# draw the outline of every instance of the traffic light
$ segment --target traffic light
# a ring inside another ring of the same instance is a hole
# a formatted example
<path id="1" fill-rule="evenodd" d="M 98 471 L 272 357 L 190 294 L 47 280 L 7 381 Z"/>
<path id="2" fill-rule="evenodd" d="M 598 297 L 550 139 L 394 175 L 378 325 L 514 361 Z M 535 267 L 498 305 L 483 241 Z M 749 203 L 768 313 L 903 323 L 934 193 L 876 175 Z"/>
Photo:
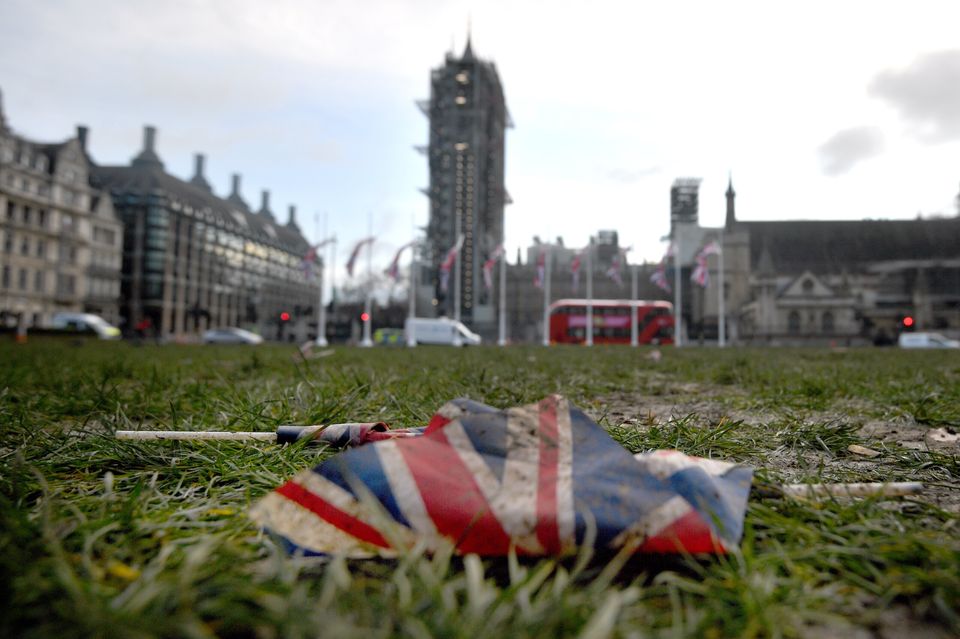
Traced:
<path id="1" fill-rule="evenodd" d="M 280 320 L 283 324 L 284 323 L 288 322 L 291 318 L 291 314 L 285 311 L 280 313 Z"/>
<path id="2" fill-rule="evenodd" d="M 903 331 L 910 331 L 914 330 L 915 321 L 913 317 L 908 315 L 903 317 L 901 321 L 901 327 Z"/>
<path id="3" fill-rule="evenodd" d="M 370 315 L 366 312 L 362 312 L 360 318 L 362 322 L 366 322 L 370 320 Z"/>

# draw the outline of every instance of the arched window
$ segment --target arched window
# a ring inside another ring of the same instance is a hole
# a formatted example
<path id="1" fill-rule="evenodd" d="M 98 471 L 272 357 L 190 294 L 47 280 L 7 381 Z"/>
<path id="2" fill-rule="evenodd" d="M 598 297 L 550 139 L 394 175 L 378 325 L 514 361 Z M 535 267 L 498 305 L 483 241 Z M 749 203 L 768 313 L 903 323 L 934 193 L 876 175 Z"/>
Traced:
<path id="1" fill-rule="evenodd" d="M 822 316 L 821 323 L 822 333 L 827 334 L 832 334 L 835 330 L 834 321 L 834 317 L 831 311 L 825 311 Z"/>
<path id="2" fill-rule="evenodd" d="M 788 316 L 788 333 L 792 335 L 798 335 L 800 332 L 800 314 L 796 311 L 791 311 Z"/>

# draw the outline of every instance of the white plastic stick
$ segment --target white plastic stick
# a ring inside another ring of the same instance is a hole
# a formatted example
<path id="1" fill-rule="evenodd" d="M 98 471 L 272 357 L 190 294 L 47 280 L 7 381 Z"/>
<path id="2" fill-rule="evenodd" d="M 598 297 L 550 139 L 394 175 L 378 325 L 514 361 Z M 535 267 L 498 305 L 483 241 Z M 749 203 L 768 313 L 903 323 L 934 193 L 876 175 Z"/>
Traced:
<path id="1" fill-rule="evenodd" d="M 276 442 L 278 435 L 274 432 L 234 432 L 212 431 L 116 431 L 116 438 L 126 440 L 137 440 L 141 441 L 152 440 L 220 440 L 243 441 L 259 441 Z"/>
<path id="2" fill-rule="evenodd" d="M 923 490 L 923 484 L 919 482 L 892 482 L 890 483 L 847 483 L 825 484 L 783 484 L 782 489 L 783 493 L 794 497 L 815 499 L 829 497 L 865 497 L 882 496 L 886 497 L 903 496 L 917 494 Z"/>

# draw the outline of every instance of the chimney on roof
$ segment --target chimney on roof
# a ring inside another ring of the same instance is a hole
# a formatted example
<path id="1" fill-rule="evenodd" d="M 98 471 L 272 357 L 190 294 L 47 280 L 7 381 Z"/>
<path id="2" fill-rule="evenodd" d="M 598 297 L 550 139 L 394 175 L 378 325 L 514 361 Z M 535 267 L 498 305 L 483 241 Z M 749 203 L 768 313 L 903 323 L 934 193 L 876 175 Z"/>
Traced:
<path id="1" fill-rule="evenodd" d="M 194 157 L 195 159 L 195 169 L 194 174 L 190 181 L 190 183 L 203 189 L 209 192 L 212 192 L 212 188 L 208 181 L 204 177 L 205 158 L 204 154 L 196 153 Z"/>
<path id="2" fill-rule="evenodd" d="M 143 168 L 156 168 L 163 169 L 164 165 L 155 151 L 156 131 L 155 127 L 151 126 L 145 126 L 143 132 L 143 148 L 139 154 L 133 159 L 132 166 Z"/>
<path id="3" fill-rule="evenodd" d="M 232 183 L 231 192 L 227 198 L 228 201 L 244 211 L 249 211 L 249 207 L 240 194 L 241 182 L 241 174 L 235 172 L 231 177 Z"/>
<path id="4" fill-rule="evenodd" d="M 272 220 L 274 219 L 269 207 L 270 191 L 266 189 L 263 189 L 261 195 L 261 206 L 258 212 L 259 215 L 262 215 Z"/>
<path id="5" fill-rule="evenodd" d="M 76 136 L 80 145 L 82 151 L 86 154 L 87 150 L 88 135 L 89 131 L 88 127 L 83 125 L 77 125 L 76 130 Z"/>
<path id="6" fill-rule="evenodd" d="M 289 218 L 287 224 L 289 226 L 296 226 L 296 206 L 291 204 L 289 207 Z"/>

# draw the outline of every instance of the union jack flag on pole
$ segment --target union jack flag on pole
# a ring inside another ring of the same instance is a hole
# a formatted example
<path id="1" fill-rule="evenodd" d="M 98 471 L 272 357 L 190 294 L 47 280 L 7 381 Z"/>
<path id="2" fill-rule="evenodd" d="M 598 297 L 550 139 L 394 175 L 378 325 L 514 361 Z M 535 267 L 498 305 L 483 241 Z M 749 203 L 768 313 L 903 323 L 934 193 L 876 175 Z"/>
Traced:
<path id="1" fill-rule="evenodd" d="M 650 278 L 651 282 L 658 287 L 668 293 L 672 291 L 668 278 L 667 278 L 665 266 L 661 263 L 653 273 Z"/>
<path id="2" fill-rule="evenodd" d="M 589 246 L 576 252 L 571 261 L 570 267 L 572 279 L 572 288 L 575 293 L 578 290 L 579 284 L 579 276 L 583 255 L 589 248 Z"/>
<path id="3" fill-rule="evenodd" d="M 524 555 L 558 555 L 574 553 L 585 543 L 597 549 L 631 548 L 644 553 L 723 553 L 737 546 L 741 537 L 753 469 L 719 461 L 690 457 L 673 450 L 631 455 L 585 414 L 555 394 L 535 404 L 501 411 L 464 398 L 447 403 L 436 413 L 422 435 L 377 441 L 333 456 L 312 469 L 303 471 L 253 505 L 251 519 L 283 540 L 290 551 L 311 554 L 339 554 L 352 557 L 391 556 L 421 540 L 433 548 L 449 543 L 459 552 L 501 557 L 513 549 Z"/>
<path id="4" fill-rule="evenodd" d="M 458 238 L 454 246 L 449 249 L 445 258 L 440 267 L 440 281 L 441 291 L 446 292 L 448 289 L 449 275 L 456 261 L 457 256 L 464 242 L 465 237 L 462 233 Z"/>
<path id="5" fill-rule="evenodd" d="M 355 264 L 360 252 L 364 246 L 371 244 L 375 241 L 375 237 L 372 236 L 359 240 L 352 250 L 346 265 L 348 276 L 352 277 Z"/>
<path id="6" fill-rule="evenodd" d="M 606 273 L 618 286 L 622 286 L 622 278 L 621 276 L 622 266 L 625 259 L 625 254 L 630 251 L 633 247 L 628 247 L 619 250 L 612 258 L 610 267 Z"/>
<path id="7" fill-rule="evenodd" d="M 705 255 L 697 255 L 696 264 L 691 274 L 691 281 L 696 284 L 704 288 L 708 286 L 709 282 L 709 271 Z"/>
<path id="8" fill-rule="evenodd" d="M 536 270 L 534 280 L 534 286 L 539 289 L 543 289 L 545 277 L 546 251 L 546 246 L 541 245 L 536 264 Z"/>
<path id="9" fill-rule="evenodd" d="M 416 245 L 415 240 L 401 246 L 396 252 L 389 266 L 384 270 L 384 274 L 391 278 L 392 280 L 397 281 L 399 278 L 399 260 L 403 251 Z"/>
<path id="10" fill-rule="evenodd" d="M 482 269 L 484 283 L 487 290 L 492 289 L 493 283 L 493 277 L 492 273 L 496 262 L 500 259 L 504 252 L 504 248 L 502 244 L 496 247 L 484 263 Z"/>
<path id="11" fill-rule="evenodd" d="M 317 262 L 320 249 L 325 247 L 335 241 L 333 237 L 331 237 L 309 247 L 301 262 L 301 266 L 306 278 L 311 279 L 313 275 L 313 269 Z"/>

